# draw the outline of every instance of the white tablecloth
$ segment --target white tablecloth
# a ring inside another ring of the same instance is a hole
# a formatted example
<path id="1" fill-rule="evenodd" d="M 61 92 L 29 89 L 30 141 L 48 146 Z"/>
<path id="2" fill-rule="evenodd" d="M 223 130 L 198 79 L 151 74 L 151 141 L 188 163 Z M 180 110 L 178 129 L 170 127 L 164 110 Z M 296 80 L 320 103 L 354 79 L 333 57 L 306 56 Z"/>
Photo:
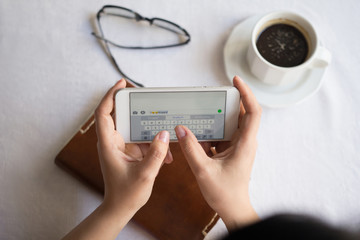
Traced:
<path id="1" fill-rule="evenodd" d="M 119 63 L 127 74 L 148 86 L 210 86 L 229 85 L 223 62 L 223 47 L 230 32 L 235 25 L 248 17 L 270 11 L 283 9 L 297 12 L 311 21 L 319 32 L 323 44 L 332 52 L 333 60 L 324 77 L 324 83 L 316 94 L 299 105 L 277 110 L 265 108 L 258 136 L 259 144 L 253 171 L 250 189 L 251 199 L 258 214 L 262 217 L 282 211 L 313 214 L 333 224 L 356 228 L 360 223 L 360 161 L 359 157 L 360 135 L 360 71 L 359 16 L 360 2 L 356 0 L 334 1 L 293 0 L 271 1 L 225 1 L 185 0 L 167 1 L 163 0 L 77 1 L 4 0 L 0 2 L 0 201 L 0 239 L 54 239 L 62 237 L 99 205 L 102 197 L 54 165 L 54 158 L 59 151 L 92 112 L 105 92 L 120 76 L 111 64 L 96 39 L 90 35 L 95 14 L 102 5 L 110 3 L 130 8 L 148 17 L 160 17 L 174 21 L 187 29 L 193 38 L 189 45 L 171 49 L 144 51 L 122 50 Z M 119 239 L 149 239 L 153 238 L 130 222 L 119 235 Z M 206 239 L 216 239 L 227 231 L 220 220 Z"/>

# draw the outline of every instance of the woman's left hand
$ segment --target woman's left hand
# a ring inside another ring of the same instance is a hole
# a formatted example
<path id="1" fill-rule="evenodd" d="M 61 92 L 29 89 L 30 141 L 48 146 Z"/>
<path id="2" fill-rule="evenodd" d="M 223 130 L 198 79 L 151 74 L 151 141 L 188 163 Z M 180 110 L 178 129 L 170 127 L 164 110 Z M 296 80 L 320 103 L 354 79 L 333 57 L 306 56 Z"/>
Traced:
<path id="1" fill-rule="evenodd" d="M 114 105 L 114 98 L 115 94 L 119 89 L 124 88 L 126 84 L 125 80 L 121 80 L 110 89 L 101 102 L 95 112 L 96 126 L 98 141 L 98 150 L 105 186 L 105 191 L 104 204 L 110 206 L 115 210 L 124 206 L 135 213 L 140 208 L 147 202 L 151 194 L 154 181 L 163 163 L 170 163 L 172 160 L 172 156 L 169 150 L 169 134 L 166 130 L 158 133 L 151 144 L 125 144 L 123 138 L 115 129 L 114 121 L 111 115 Z"/>

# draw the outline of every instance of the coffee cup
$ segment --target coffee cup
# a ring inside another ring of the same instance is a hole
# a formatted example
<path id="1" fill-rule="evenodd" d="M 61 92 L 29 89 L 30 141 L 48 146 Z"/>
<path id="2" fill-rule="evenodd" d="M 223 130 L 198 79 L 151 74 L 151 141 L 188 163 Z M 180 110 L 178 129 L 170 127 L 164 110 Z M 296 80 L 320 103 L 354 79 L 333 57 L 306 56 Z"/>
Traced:
<path id="1" fill-rule="evenodd" d="M 280 85 L 293 83 L 297 81 L 311 70 L 317 68 L 326 68 L 329 64 L 331 60 L 331 54 L 326 48 L 321 45 L 319 38 L 312 24 L 304 18 L 294 13 L 286 11 L 277 11 L 265 15 L 258 20 L 252 31 L 251 40 L 246 57 L 251 73 L 260 81 L 269 85 Z"/>

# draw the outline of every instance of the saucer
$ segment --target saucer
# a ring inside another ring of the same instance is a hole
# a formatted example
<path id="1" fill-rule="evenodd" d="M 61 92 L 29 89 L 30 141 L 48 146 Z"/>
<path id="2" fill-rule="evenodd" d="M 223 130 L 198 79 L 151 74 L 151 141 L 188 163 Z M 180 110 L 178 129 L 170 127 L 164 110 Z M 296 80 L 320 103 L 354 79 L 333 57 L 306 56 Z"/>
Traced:
<path id="1" fill-rule="evenodd" d="M 251 40 L 252 29 L 256 23 L 263 15 L 257 15 L 246 19 L 237 25 L 232 31 L 224 47 L 224 62 L 227 76 L 232 81 L 233 77 L 236 75 L 240 76 L 249 86 L 255 95 L 259 103 L 264 107 L 277 108 L 281 108 L 291 106 L 299 103 L 305 100 L 317 92 L 321 85 L 324 73 L 326 68 L 313 68 L 309 70 L 295 82 L 288 84 L 279 85 L 275 86 L 266 84 L 257 79 L 250 71 L 246 58 L 247 50 Z"/>

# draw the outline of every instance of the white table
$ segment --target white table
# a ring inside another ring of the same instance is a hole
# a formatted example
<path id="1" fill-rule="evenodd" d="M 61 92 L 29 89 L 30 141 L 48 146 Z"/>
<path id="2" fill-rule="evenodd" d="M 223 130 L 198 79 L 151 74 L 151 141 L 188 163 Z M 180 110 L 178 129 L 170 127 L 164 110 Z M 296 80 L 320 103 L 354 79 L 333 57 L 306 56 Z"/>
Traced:
<path id="1" fill-rule="evenodd" d="M 148 1 L 74 1 L 6 0 L 0 2 L 0 80 L 1 84 L 0 107 L 0 239 L 57 239 L 64 235 L 97 207 L 102 197 L 54 165 L 54 157 L 91 113 L 105 92 L 120 77 L 97 42 L 90 34 L 94 15 L 101 6 L 109 3 L 122 5 L 149 17 L 160 17 L 174 21 L 188 30 L 193 38 L 188 46 L 170 49 L 147 51 L 123 51 L 119 62 L 126 73 L 148 86 L 210 86 L 229 85 L 223 62 L 223 47 L 232 28 L 241 21 L 253 15 L 281 9 L 292 10 L 309 19 L 316 27 L 324 44 L 333 53 L 333 60 L 324 77 L 324 82 L 318 93 L 299 105 L 277 110 L 264 108 L 261 127 L 258 136 L 259 144 L 251 181 L 251 199 L 256 210 L 261 217 L 284 211 L 312 214 L 334 224 L 354 228 L 360 225 L 360 161 L 359 157 L 360 135 L 360 66 L 360 37 L 359 0 L 341 1 L 288 1 L 219 1 L 162 0 Z M 149 235 L 130 222 L 119 235 L 119 239 L 152 239 Z M 206 239 L 216 239 L 227 232 L 220 220 Z"/>

